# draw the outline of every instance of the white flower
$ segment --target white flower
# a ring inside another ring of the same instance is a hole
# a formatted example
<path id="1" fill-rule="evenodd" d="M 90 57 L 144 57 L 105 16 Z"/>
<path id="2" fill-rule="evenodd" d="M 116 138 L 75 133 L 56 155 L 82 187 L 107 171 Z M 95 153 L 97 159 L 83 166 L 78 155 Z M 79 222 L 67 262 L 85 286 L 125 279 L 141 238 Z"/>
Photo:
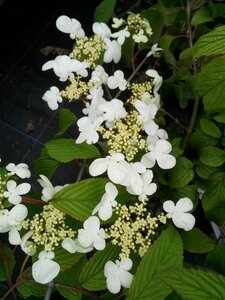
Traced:
<path id="1" fill-rule="evenodd" d="M 150 51 L 147 53 L 146 57 L 150 57 L 152 54 L 154 56 L 156 52 L 164 50 L 163 49 L 158 47 L 158 44 L 153 44 L 153 46 L 152 46 Z"/>
<path id="2" fill-rule="evenodd" d="M 111 156 L 107 156 L 104 158 L 99 158 L 93 161 L 89 167 L 89 172 L 91 176 L 97 176 L 107 171 L 107 174 L 109 178 L 113 183 L 117 184 L 121 184 L 124 180 L 127 173 L 126 169 L 120 162 L 124 161 L 124 155 L 121 153 L 116 153 Z"/>
<path id="3" fill-rule="evenodd" d="M 21 228 L 21 223 L 27 216 L 28 212 L 27 207 L 22 204 L 16 204 L 10 211 L 6 209 L 2 210 L 0 213 L 0 233 L 9 232 L 9 240 L 10 244 L 15 245 L 19 245 L 21 242 L 19 231 Z"/>
<path id="4" fill-rule="evenodd" d="M 162 76 L 159 75 L 157 71 L 153 69 L 150 69 L 146 71 L 146 74 L 150 77 L 154 78 L 153 82 L 154 86 L 153 91 L 154 97 L 155 97 L 157 102 L 161 101 L 160 100 L 160 97 L 158 93 L 158 91 L 161 86 L 163 81 Z"/>
<path id="5" fill-rule="evenodd" d="M 104 112 L 103 117 L 106 122 L 107 127 L 110 127 L 114 125 L 114 122 L 116 118 L 125 118 L 127 115 L 127 113 L 124 107 L 123 108 L 123 103 L 121 100 L 117 99 L 113 99 L 110 101 L 106 101 L 98 106 L 98 109 L 103 112 Z"/>
<path id="6" fill-rule="evenodd" d="M 24 163 L 19 163 L 21 164 L 15 165 L 14 163 L 10 163 L 6 166 L 6 170 L 10 172 L 12 174 L 10 175 L 15 175 L 15 174 L 22 179 L 29 178 L 30 178 L 31 174 L 31 173 L 28 168 L 28 165 Z"/>
<path id="7" fill-rule="evenodd" d="M 75 252 L 83 253 L 87 253 L 93 250 L 94 248 L 91 246 L 86 248 L 81 245 L 78 240 L 79 239 L 72 240 L 74 239 L 69 238 L 65 238 L 62 242 L 61 246 L 66 250 L 71 253 L 77 253 Z"/>
<path id="8" fill-rule="evenodd" d="M 100 223 L 99 218 L 95 216 L 91 216 L 85 221 L 83 225 L 84 229 L 79 229 L 78 232 L 78 240 L 81 246 L 85 248 L 92 247 L 93 247 L 98 250 L 103 250 L 105 247 L 106 243 L 104 237 L 105 237 L 105 233 L 104 229 L 100 228 Z"/>
<path id="9" fill-rule="evenodd" d="M 148 136 L 146 141 L 147 145 L 151 146 L 156 144 L 156 143 L 159 139 L 166 140 L 168 139 L 168 135 L 166 131 L 163 129 L 161 129 L 159 128 L 156 133 L 156 134 L 152 136 L 153 135 L 150 135 Z M 151 150 L 151 147 L 150 148 Z"/>
<path id="10" fill-rule="evenodd" d="M 102 22 L 94 22 L 92 28 L 93 32 L 101 37 L 102 40 L 105 40 L 106 38 L 110 38 L 111 35 L 111 31 L 107 24 L 106 24 Z"/>
<path id="11" fill-rule="evenodd" d="M 121 259 L 121 261 L 116 260 L 116 263 L 111 262 L 113 261 L 108 261 L 105 265 L 104 270 L 104 274 L 106 278 L 106 282 L 107 286 L 108 289 L 111 293 L 116 294 L 120 291 L 121 287 L 129 288 L 131 285 L 133 279 L 133 275 L 132 274 L 128 272 L 132 267 L 132 263 L 131 259 L 127 258 L 123 259 Z"/>
<path id="12" fill-rule="evenodd" d="M 154 103 L 150 103 L 148 104 L 142 101 L 138 100 L 136 100 L 134 104 L 135 107 L 139 113 L 140 114 L 138 118 L 144 122 L 145 123 L 147 123 L 149 120 L 153 120 L 154 119 L 156 114 L 158 110 L 158 108 Z"/>
<path id="13" fill-rule="evenodd" d="M 31 230 L 29 231 L 22 237 L 21 242 L 20 244 L 21 248 L 25 254 L 31 256 L 35 254 L 36 250 L 36 246 L 34 242 L 30 241 L 29 242 L 29 238 L 33 235 L 33 231 Z"/>
<path id="14" fill-rule="evenodd" d="M 125 27 L 125 28 L 119 31 L 112 34 L 111 33 L 111 37 L 116 38 L 117 38 L 117 42 L 121 47 L 124 43 L 126 38 L 130 37 L 130 33 L 127 29 L 127 27 Z"/>
<path id="15" fill-rule="evenodd" d="M 56 25 L 57 29 L 64 33 L 66 33 L 70 34 L 70 38 L 72 39 L 84 37 L 85 35 L 84 31 L 81 26 L 81 24 L 78 20 L 73 18 L 69 18 L 68 16 L 63 15 L 59 17 L 58 18 L 56 21 Z"/>
<path id="16" fill-rule="evenodd" d="M 58 107 L 59 106 L 58 103 L 61 103 L 63 100 L 61 96 L 60 97 L 60 92 L 58 88 L 54 86 L 52 86 L 49 91 L 48 89 L 43 96 L 42 99 L 47 102 L 48 105 L 51 110 L 56 110 Z"/>
<path id="17" fill-rule="evenodd" d="M 94 70 L 91 75 L 90 83 L 91 82 L 93 82 L 96 87 L 96 85 L 98 86 L 104 84 L 106 84 L 108 78 L 108 74 L 105 72 L 104 68 L 100 65 L 98 65 Z"/>
<path id="18" fill-rule="evenodd" d="M 93 123 L 98 117 L 102 117 L 103 116 L 103 112 L 99 110 L 98 106 L 101 104 L 106 102 L 106 101 L 103 97 L 104 92 L 101 86 L 94 86 L 89 90 L 89 94 L 87 96 L 88 99 L 91 99 L 91 103 L 86 102 L 86 108 L 85 108 L 81 111 L 90 118 Z"/>
<path id="19" fill-rule="evenodd" d="M 77 122 L 77 123 L 80 133 L 76 141 L 77 144 L 81 143 L 85 141 L 89 144 L 93 144 L 97 143 L 99 139 L 99 135 L 97 131 L 98 130 L 100 125 L 103 121 L 103 118 L 100 117 L 98 118 L 94 121 L 92 121 L 92 119 L 88 117 L 81 117 Z"/>
<path id="20" fill-rule="evenodd" d="M 42 67 L 42 71 L 46 71 L 47 70 L 52 69 L 59 78 L 59 80 L 65 82 L 68 78 L 68 76 L 73 74 L 73 72 L 83 77 L 87 77 L 88 73 L 86 69 L 88 66 L 88 64 L 84 62 L 81 62 L 75 59 L 71 59 L 69 56 L 65 55 L 60 55 L 55 58 L 55 60 L 51 60 L 45 63 Z"/>
<path id="21" fill-rule="evenodd" d="M 58 263 L 52 260 L 55 256 L 54 252 L 50 251 L 51 252 L 41 251 L 39 254 L 38 259 L 32 266 L 32 275 L 35 281 L 42 284 L 46 284 L 53 280 L 59 273 L 60 269 L 60 267 Z"/>
<path id="22" fill-rule="evenodd" d="M 47 202 L 52 199 L 55 194 L 61 190 L 64 186 L 59 186 L 53 187 L 53 186 L 49 180 L 45 175 L 39 175 L 41 179 L 39 179 L 37 180 L 42 187 L 43 187 L 42 191 L 42 195 L 41 199 L 45 202 Z"/>
<path id="23" fill-rule="evenodd" d="M 92 212 L 92 216 L 93 215 L 98 212 L 98 215 L 101 220 L 105 221 L 112 217 L 112 207 L 116 207 L 117 203 L 115 200 L 118 194 L 118 191 L 115 185 L 114 185 L 110 182 L 108 182 L 105 187 L 105 192 L 101 199 L 100 203 L 96 206 Z"/>
<path id="24" fill-rule="evenodd" d="M 7 186 L 7 191 L 4 192 L 3 195 L 6 198 L 8 198 L 8 201 L 13 204 L 15 205 L 20 203 L 22 200 L 22 199 L 21 195 L 25 195 L 26 194 L 30 191 L 31 185 L 27 183 L 23 183 L 18 185 L 17 184 L 14 180 L 9 180 L 7 183 L 6 188 Z"/>
<path id="25" fill-rule="evenodd" d="M 118 28 L 124 24 L 125 22 L 125 20 L 121 18 L 120 19 L 115 17 L 112 19 L 113 21 L 112 27 L 114 28 Z"/>
<path id="26" fill-rule="evenodd" d="M 120 70 L 116 70 L 118 71 L 114 72 L 114 75 L 109 77 L 107 81 L 108 86 L 110 89 L 114 89 L 118 88 L 122 91 L 124 91 L 126 88 L 127 81 L 124 78 L 124 73 Z"/>
<path id="27" fill-rule="evenodd" d="M 121 57 L 121 47 L 115 40 L 111 41 L 110 39 L 105 39 L 104 42 L 106 46 L 106 50 L 104 54 L 103 60 L 105 63 L 109 63 L 113 61 L 116 63 L 118 63 Z"/>
<path id="28" fill-rule="evenodd" d="M 171 144 L 168 141 L 164 140 L 158 140 L 155 145 L 150 146 L 150 148 L 151 152 L 144 154 L 141 160 L 142 163 L 148 168 L 152 168 L 155 164 L 156 160 L 160 168 L 165 169 L 170 169 L 174 167 L 176 163 L 176 161 L 175 157 L 169 154 L 171 152 L 172 148 Z"/>
<path id="29" fill-rule="evenodd" d="M 144 30 L 142 29 L 141 28 L 137 34 L 133 34 L 133 36 L 132 36 L 135 42 L 138 43 L 143 42 L 141 43 L 146 43 L 148 40 L 147 36 L 144 34 Z"/>
<path id="30" fill-rule="evenodd" d="M 163 204 L 163 208 L 167 213 L 167 218 L 172 218 L 173 223 L 176 227 L 184 229 L 185 231 L 189 231 L 190 230 L 194 227 L 195 223 L 195 219 L 193 215 L 187 212 L 193 209 L 193 204 L 191 200 L 189 198 L 185 197 L 178 200 L 178 201 L 175 205 L 174 202 L 170 200 L 164 202 Z"/>

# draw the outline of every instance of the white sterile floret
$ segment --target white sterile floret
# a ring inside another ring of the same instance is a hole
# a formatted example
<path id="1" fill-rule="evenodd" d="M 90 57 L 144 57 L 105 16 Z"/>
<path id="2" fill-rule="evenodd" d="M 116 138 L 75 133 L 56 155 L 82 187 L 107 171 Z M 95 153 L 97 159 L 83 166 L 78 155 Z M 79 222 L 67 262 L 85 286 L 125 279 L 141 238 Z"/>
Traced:
<path id="1" fill-rule="evenodd" d="M 99 139 L 99 135 L 97 131 L 99 128 L 99 127 L 103 121 L 103 118 L 99 117 L 94 121 L 92 121 L 92 119 L 88 117 L 83 117 L 77 121 L 78 128 L 80 132 L 80 133 L 76 141 L 77 144 L 81 143 L 85 141 L 88 143 L 86 144 L 93 144 L 97 143 Z"/>
<path id="2" fill-rule="evenodd" d="M 160 97 L 158 93 L 158 91 L 161 86 L 163 81 L 162 76 L 159 75 L 157 71 L 153 69 L 150 69 L 146 71 L 146 74 L 150 77 L 154 78 L 153 82 L 154 86 L 153 91 L 154 97 L 155 97 L 157 102 L 161 101 L 160 100 Z"/>
<path id="3" fill-rule="evenodd" d="M 124 105 L 122 101 L 118 99 L 113 99 L 110 101 L 106 101 L 98 106 L 98 109 L 104 113 L 103 115 L 103 119 L 107 122 L 106 125 L 108 127 L 112 127 L 116 118 L 120 118 L 121 119 L 126 117 L 127 115 L 127 113 L 123 105 Z"/>
<path id="4" fill-rule="evenodd" d="M 99 86 L 103 84 L 106 84 L 107 83 L 108 75 L 105 71 L 105 69 L 100 65 L 98 65 L 93 71 L 91 75 L 90 83 L 91 82 L 93 82 L 95 86 Z"/>
<path id="5" fill-rule="evenodd" d="M 146 57 L 150 57 L 152 54 L 153 56 L 157 53 L 156 52 L 164 50 L 163 49 L 158 47 L 158 44 L 153 44 L 153 47 L 152 45 L 151 50 L 147 53 Z"/>
<path id="6" fill-rule="evenodd" d="M 34 242 L 30 241 L 29 242 L 29 238 L 33 235 L 33 231 L 31 230 L 29 231 L 22 237 L 20 245 L 23 252 L 27 255 L 31 256 L 35 254 L 36 250 L 36 246 Z"/>
<path id="7" fill-rule="evenodd" d="M 134 104 L 135 109 L 136 108 L 140 115 L 138 117 L 143 123 L 147 123 L 149 120 L 153 120 L 154 119 L 156 114 L 158 110 L 158 108 L 154 103 L 150 103 L 148 104 L 142 101 L 138 100 L 136 100 Z"/>
<path id="8" fill-rule="evenodd" d="M 98 215 L 101 220 L 105 221 L 111 218 L 112 214 L 112 207 L 116 207 L 117 203 L 118 202 L 114 199 L 117 197 L 118 193 L 118 191 L 115 185 L 110 182 L 108 182 L 105 187 L 105 192 L 101 199 L 100 203 L 96 206 L 92 212 L 92 215 L 96 214 L 98 211 Z"/>
<path id="9" fill-rule="evenodd" d="M 112 19 L 113 21 L 112 27 L 114 28 L 118 28 L 124 24 L 125 22 L 125 20 L 121 18 L 117 18 L 115 17 Z"/>
<path id="10" fill-rule="evenodd" d="M 104 158 L 99 158 L 93 161 L 89 167 L 89 172 L 91 176 L 97 176 L 102 174 L 107 171 L 107 174 L 109 178 L 113 183 L 117 184 L 121 184 L 124 180 L 127 173 L 127 169 L 120 163 L 126 159 L 122 153 L 116 153 L 111 156 L 107 156 Z"/>
<path id="11" fill-rule="evenodd" d="M 58 109 L 59 104 L 57 103 L 61 103 L 63 100 L 61 96 L 60 97 L 60 92 L 58 88 L 54 86 L 53 86 L 48 90 L 46 91 L 42 98 L 43 100 L 47 102 L 48 105 L 51 110 L 55 110 Z"/>
<path id="12" fill-rule="evenodd" d="M 148 135 L 146 142 L 148 146 L 155 145 L 156 143 L 159 139 L 163 140 L 167 140 L 168 139 L 168 135 L 166 131 L 163 129 L 159 128 L 154 136 Z"/>
<path id="13" fill-rule="evenodd" d="M 113 63 L 118 63 L 121 57 L 121 47 L 115 40 L 111 41 L 110 39 L 105 39 L 104 41 L 106 48 L 106 50 L 104 54 L 103 60 L 105 63 L 109 63 L 113 61 L 115 62 Z"/>
<path id="14" fill-rule="evenodd" d="M 101 37 L 102 40 L 105 40 L 106 38 L 110 38 L 111 35 L 111 31 L 107 24 L 106 24 L 102 22 L 94 22 L 92 28 L 93 32 Z"/>
<path id="15" fill-rule="evenodd" d="M 27 216 L 28 212 L 27 207 L 22 204 L 16 204 L 10 211 L 7 209 L 0 211 L 0 233 L 10 232 L 9 233 L 9 240 L 10 244 L 15 245 L 19 245 L 21 242 L 19 231 L 21 228 L 21 223 Z"/>
<path id="16" fill-rule="evenodd" d="M 146 43 L 148 40 L 147 36 L 144 34 L 144 30 L 142 29 L 141 28 L 137 34 L 133 34 L 133 36 L 132 36 L 135 42 L 138 43 L 143 42 L 141 43 Z"/>
<path id="17" fill-rule="evenodd" d="M 52 183 L 49 180 L 45 175 L 39 174 L 40 178 L 42 178 L 37 180 L 42 187 L 43 187 L 42 192 L 42 194 L 41 199 L 45 202 L 47 202 L 52 199 L 55 194 L 61 190 L 64 186 L 57 186 L 53 187 Z"/>
<path id="18" fill-rule="evenodd" d="M 50 282 L 58 275 L 60 271 L 60 267 L 58 263 L 54 261 L 53 260 L 55 256 L 54 252 L 50 251 L 51 252 L 41 251 L 38 256 L 38 260 L 32 265 L 32 275 L 35 281 L 42 284 L 46 284 Z"/>
<path id="19" fill-rule="evenodd" d="M 85 33 L 81 26 L 81 24 L 78 20 L 73 18 L 69 18 L 68 16 L 63 15 L 59 17 L 58 18 L 56 21 L 56 25 L 57 29 L 64 33 L 70 34 L 70 38 L 72 39 L 84 37 L 85 35 Z"/>
<path id="20" fill-rule="evenodd" d="M 60 55 L 55 58 L 55 60 L 51 60 L 45 63 L 42 67 L 42 71 L 46 71 L 47 70 L 52 69 L 59 78 L 59 80 L 64 82 L 68 79 L 69 75 L 72 75 L 74 71 L 77 75 L 83 76 L 81 77 L 87 77 L 88 73 L 86 69 L 89 65 L 85 62 L 81 62 L 75 59 L 71 59 L 69 56 L 65 55 Z"/>
<path id="21" fill-rule="evenodd" d="M 158 140 L 155 145 L 150 146 L 149 148 L 150 152 L 144 154 L 141 160 L 141 161 L 147 168 L 151 168 L 155 165 L 156 161 L 161 169 L 170 169 L 174 167 L 176 163 L 176 161 L 175 157 L 169 154 L 171 152 L 172 148 L 171 144 L 168 141 L 164 140 Z"/>
<path id="22" fill-rule="evenodd" d="M 115 73 L 114 71 L 114 75 L 109 77 L 107 81 L 107 84 L 110 89 L 114 89 L 118 88 L 122 91 L 124 91 L 126 88 L 127 81 L 124 79 L 124 75 L 123 71 L 119 70 L 118 69 Z"/>
<path id="23" fill-rule="evenodd" d="M 31 187 L 31 185 L 27 183 L 23 183 L 18 185 L 17 184 L 14 180 L 9 180 L 6 185 L 7 189 L 3 194 L 4 197 L 8 199 L 9 202 L 15 205 L 20 203 L 22 200 L 22 199 L 21 195 L 25 195 L 26 194 L 30 191 Z"/>
<path id="24" fill-rule="evenodd" d="M 121 259 L 121 261 L 116 260 L 116 262 L 108 261 L 105 265 L 104 270 L 104 274 L 106 278 L 106 284 L 108 289 L 111 293 L 116 294 L 120 291 L 121 287 L 128 288 L 130 287 L 133 279 L 133 275 L 132 274 L 128 272 L 132 267 L 133 264 L 130 258 L 124 258 L 126 259 Z"/>
<path id="25" fill-rule="evenodd" d="M 66 250 L 71 253 L 77 253 L 75 252 L 82 253 L 87 253 L 93 250 L 94 249 L 93 246 L 85 248 L 79 243 L 78 239 L 73 240 L 72 238 L 65 238 L 62 242 L 61 246 Z"/>
<path id="26" fill-rule="evenodd" d="M 193 209 L 193 204 L 191 200 L 189 198 L 185 197 L 178 200 L 179 201 L 175 204 L 172 200 L 168 200 L 163 203 L 163 208 L 167 213 L 167 218 L 172 218 L 173 222 L 176 227 L 184 229 L 185 231 L 189 231 L 190 230 L 194 227 L 195 223 L 195 219 L 193 215 L 187 212 Z"/>
<path id="27" fill-rule="evenodd" d="M 116 38 L 117 38 L 117 42 L 121 47 L 124 43 L 126 38 L 130 37 L 130 33 L 127 29 L 127 27 L 125 27 L 125 28 L 119 31 L 112 34 L 111 33 L 111 37 Z"/>
<path id="28" fill-rule="evenodd" d="M 84 229 L 79 229 L 78 232 L 78 240 L 81 246 L 85 248 L 92 247 L 93 247 L 98 250 L 103 250 L 105 247 L 106 243 L 104 237 L 105 239 L 105 232 L 103 228 L 100 228 L 100 223 L 99 218 L 95 216 L 91 216 L 85 221 L 83 225 Z"/>
<path id="29" fill-rule="evenodd" d="M 10 163 L 6 166 L 6 170 L 10 172 L 11 175 L 16 175 L 22 179 L 29 178 L 30 178 L 31 174 L 30 170 L 28 169 L 28 165 L 24 163 L 19 163 L 21 164 L 15 165 L 14 163 Z"/>
<path id="30" fill-rule="evenodd" d="M 98 117 L 102 117 L 103 116 L 103 112 L 99 110 L 98 106 L 106 101 L 103 97 L 104 92 L 101 86 L 93 86 L 89 91 L 89 95 L 88 93 L 87 98 L 91 100 L 91 102 L 86 102 L 86 108 L 85 108 L 81 111 L 86 115 L 94 122 Z"/>

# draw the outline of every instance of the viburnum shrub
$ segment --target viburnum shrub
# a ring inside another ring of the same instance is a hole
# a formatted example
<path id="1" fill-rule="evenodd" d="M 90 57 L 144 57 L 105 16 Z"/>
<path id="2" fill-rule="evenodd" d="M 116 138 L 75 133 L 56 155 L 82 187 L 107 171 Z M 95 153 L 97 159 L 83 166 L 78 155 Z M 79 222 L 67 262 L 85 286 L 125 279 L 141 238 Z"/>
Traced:
<path id="1" fill-rule="evenodd" d="M 2 299 L 6 298 L 16 288 L 23 297 L 44 296 L 46 283 L 48 287 L 45 299 L 56 289 L 66 299 L 166 299 L 225 299 L 225 279 L 222 275 L 225 267 L 223 222 L 225 218 L 225 203 L 224 166 L 225 158 L 223 132 L 225 120 L 223 87 L 225 74 L 224 47 L 225 26 L 219 26 L 207 33 L 207 23 L 218 17 L 224 17 L 225 5 L 195 1 L 180 5 L 180 1 L 173 1 L 177 6 L 161 1 L 147 9 L 136 12 L 137 4 L 119 17 L 113 16 L 116 1 L 104 0 L 96 9 L 91 35 L 87 37 L 79 20 L 63 15 L 56 19 L 56 28 L 71 38 L 71 52 L 67 55 L 60 55 L 42 65 L 42 71 L 53 71 L 60 81 L 60 87 L 52 86 L 44 93 L 43 98 L 51 110 L 59 110 L 60 128 L 54 139 L 47 143 L 36 163 L 37 180 L 42 189 L 39 197 L 27 196 L 31 189 L 30 184 L 21 180 L 28 180 L 31 174 L 27 165 L 11 163 L 1 170 L 0 233 L 8 233 L 8 240 L 11 245 L 19 246 L 26 255 L 17 280 L 14 284 L 10 277 L 14 263 L 14 249 L 1 245 L 1 258 L 6 268 L 0 275 L 1 280 L 8 281 L 9 287 Z M 55 186 L 50 179 L 60 163 L 69 163 L 75 160 L 83 160 L 77 182 Z M 194 103 L 189 124 L 171 113 L 173 98 L 178 100 L 178 108 L 188 111 L 187 104 L 190 99 Z M 82 116 L 77 120 L 73 112 L 60 106 L 67 101 L 74 110 L 79 100 Z M 198 229 L 198 210 L 203 208 L 204 221 L 210 230 Z M 71 126 L 76 127 L 77 136 L 63 139 L 63 133 Z M 193 263 L 196 253 L 197 263 Z"/>

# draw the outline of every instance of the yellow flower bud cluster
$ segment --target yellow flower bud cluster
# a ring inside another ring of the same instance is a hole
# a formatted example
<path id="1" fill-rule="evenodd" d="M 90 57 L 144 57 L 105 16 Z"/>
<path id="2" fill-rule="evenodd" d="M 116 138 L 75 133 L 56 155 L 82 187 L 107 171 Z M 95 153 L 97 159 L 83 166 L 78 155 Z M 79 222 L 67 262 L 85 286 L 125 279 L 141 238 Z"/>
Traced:
<path id="1" fill-rule="evenodd" d="M 163 213 L 155 217 L 152 217 L 150 212 L 146 209 L 147 198 L 137 202 L 133 205 L 128 207 L 125 205 L 118 204 L 115 209 L 115 211 L 118 216 L 118 218 L 112 226 L 108 229 L 106 229 L 106 238 L 111 240 L 112 244 L 120 245 L 121 249 L 120 258 L 129 258 L 131 251 L 138 253 L 140 257 L 143 257 L 146 252 L 149 248 L 153 240 L 157 233 L 160 223 L 165 224 L 166 222 L 166 217 Z"/>
<path id="2" fill-rule="evenodd" d="M 0 209 L 4 209 L 4 207 L 2 203 L 2 202 L 4 198 L 3 194 L 4 194 L 6 187 L 5 189 L 8 180 L 11 175 L 12 174 L 8 173 L 6 174 L 0 174 Z"/>
<path id="3" fill-rule="evenodd" d="M 105 49 L 105 46 L 101 39 L 98 35 L 94 35 L 93 37 L 85 37 L 77 39 L 76 43 L 73 50 L 70 54 L 70 58 L 72 58 L 89 63 L 89 64 L 91 68 L 95 68 L 96 67 L 96 63 L 100 58 L 101 55 Z"/>
<path id="4" fill-rule="evenodd" d="M 137 33 L 142 29 L 143 30 L 150 36 L 153 34 L 152 29 L 147 19 L 141 17 L 140 14 L 136 14 L 130 13 L 127 19 L 127 23 L 128 29 Z"/>
<path id="5" fill-rule="evenodd" d="M 65 224 L 65 214 L 56 208 L 52 204 L 48 204 L 43 207 L 43 213 L 35 214 L 31 220 L 28 219 L 23 222 L 22 227 L 28 230 L 32 230 L 33 232 L 31 239 L 37 246 L 43 246 L 45 251 L 54 251 L 55 248 L 60 245 L 61 242 L 67 237 L 72 238 L 75 236 L 75 232 L 69 226 Z"/>
<path id="6" fill-rule="evenodd" d="M 81 99 L 82 97 L 87 95 L 89 91 L 93 84 L 90 82 L 85 83 L 87 82 L 82 81 L 80 76 L 77 76 L 71 75 L 69 78 L 70 83 L 65 89 L 60 92 L 60 95 L 64 98 L 68 99 L 70 101 L 78 99 Z"/>
<path id="7" fill-rule="evenodd" d="M 127 101 L 127 102 L 132 104 L 133 106 L 135 102 L 138 98 L 138 100 L 142 100 L 145 94 L 147 93 L 151 96 L 150 97 L 154 98 L 153 93 L 152 95 L 153 81 L 147 81 L 143 83 L 129 83 L 127 88 L 131 91 L 131 96 Z"/>
<path id="8" fill-rule="evenodd" d="M 131 110 L 125 119 L 121 120 L 122 119 L 117 119 L 114 126 L 109 129 L 100 128 L 100 132 L 102 135 L 103 139 L 107 140 L 107 143 L 110 149 L 109 154 L 111 155 L 115 153 L 123 153 L 128 161 L 132 161 L 139 150 L 146 149 L 147 152 L 147 147 L 145 139 L 143 139 L 140 133 L 143 129 L 143 125 L 142 121 L 138 120 L 138 112 L 134 110 Z"/>

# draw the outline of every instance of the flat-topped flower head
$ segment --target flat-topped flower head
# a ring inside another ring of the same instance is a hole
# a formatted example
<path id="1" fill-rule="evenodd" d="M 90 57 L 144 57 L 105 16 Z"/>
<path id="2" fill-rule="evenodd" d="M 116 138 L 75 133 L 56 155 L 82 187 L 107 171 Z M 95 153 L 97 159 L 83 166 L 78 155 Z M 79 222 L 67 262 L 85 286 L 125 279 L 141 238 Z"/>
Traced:
<path id="1" fill-rule="evenodd" d="M 15 205 L 20 203 L 22 200 L 22 199 L 21 195 L 25 195 L 26 194 L 30 191 L 31 187 L 31 185 L 27 183 L 23 183 L 18 185 L 17 184 L 14 180 L 9 180 L 6 185 L 7 189 L 3 194 L 4 197 L 8 199 L 9 202 Z"/>
<path id="2" fill-rule="evenodd" d="M 49 252 L 43 251 L 42 250 L 39 254 L 38 259 L 32 266 L 32 275 L 35 281 L 42 284 L 46 284 L 50 282 L 58 275 L 60 271 L 60 267 L 58 263 L 54 261 L 53 260 L 55 256 L 54 252 L 50 251 Z"/>
<path id="3" fill-rule="evenodd" d="M 30 170 L 28 169 L 28 165 L 24 163 L 20 163 L 16 165 L 14 163 L 10 163 L 6 166 L 6 170 L 10 172 L 11 175 L 16 175 L 22 179 L 29 178 L 30 178 L 31 174 Z"/>
<path id="4" fill-rule="evenodd" d="M 79 229 L 78 232 L 78 241 L 82 247 L 86 248 L 91 247 L 93 247 L 98 250 L 102 250 L 104 249 L 106 244 L 105 239 L 105 233 L 103 228 L 100 228 L 100 223 L 99 218 L 95 216 L 91 216 L 85 221 L 83 225 L 84 229 Z"/>
<path id="5" fill-rule="evenodd" d="M 193 203 L 190 198 L 185 197 L 178 200 L 179 201 L 175 204 L 172 200 L 168 200 L 163 203 L 163 208 L 167 213 L 167 218 L 171 218 L 173 222 L 176 227 L 184 229 L 185 231 L 189 231 L 190 230 L 194 227 L 195 223 L 195 219 L 193 215 L 189 213 L 188 212 L 193 209 Z"/>
<path id="6" fill-rule="evenodd" d="M 60 92 L 58 88 L 54 86 L 53 85 L 50 89 L 45 92 L 42 98 L 48 105 L 51 110 L 55 110 L 58 109 L 59 105 L 63 100 L 60 94 Z"/>
<path id="7" fill-rule="evenodd" d="M 57 29 L 64 33 L 70 34 L 70 38 L 72 39 L 84 37 L 85 35 L 85 33 L 81 26 L 81 24 L 78 20 L 73 18 L 69 18 L 68 16 L 63 15 L 59 17 L 58 17 L 56 21 L 56 25 Z"/>
<path id="8" fill-rule="evenodd" d="M 120 291 L 121 287 L 129 288 L 131 285 L 133 279 L 133 275 L 132 274 L 128 272 L 132 267 L 133 263 L 132 263 L 131 259 L 127 258 L 123 259 L 121 259 L 121 261 L 116 260 L 116 262 L 108 261 L 105 265 L 104 270 L 104 274 L 106 278 L 106 282 L 107 286 L 108 289 L 111 293 L 116 294 Z"/>

